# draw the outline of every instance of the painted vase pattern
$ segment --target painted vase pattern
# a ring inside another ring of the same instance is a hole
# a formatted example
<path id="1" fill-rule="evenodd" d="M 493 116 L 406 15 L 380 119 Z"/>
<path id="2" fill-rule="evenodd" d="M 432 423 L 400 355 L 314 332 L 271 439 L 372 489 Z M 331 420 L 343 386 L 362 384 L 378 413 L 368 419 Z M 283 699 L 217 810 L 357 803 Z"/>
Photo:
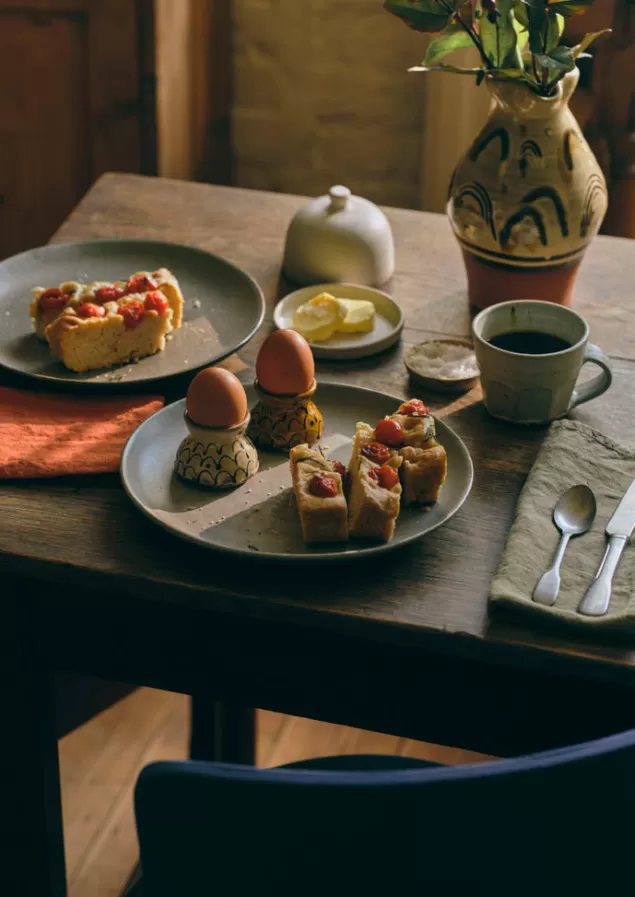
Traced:
<path id="1" fill-rule="evenodd" d="M 242 424 L 230 429 L 218 429 L 198 426 L 186 416 L 186 423 L 190 432 L 179 446 L 175 462 L 175 472 L 185 480 L 207 488 L 218 489 L 232 488 L 240 485 L 256 473 L 260 467 L 257 450 L 245 432 L 249 423 L 249 414 Z"/>
<path id="2" fill-rule="evenodd" d="M 251 421 L 248 431 L 249 436 L 258 447 L 267 451 L 288 452 L 292 447 L 306 443 L 313 446 L 323 435 L 323 416 L 312 399 L 317 387 L 315 380 L 310 390 L 299 396 L 275 396 L 266 392 L 256 383 L 255 388 L 260 400 L 251 412 Z"/>
<path id="3" fill-rule="evenodd" d="M 496 301 L 535 298 L 568 303 L 577 269 L 588 244 L 597 233 L 603 221 L 608 205 L 606 183 L 599 165 L 567 105 L 580 77 L 577 69 L 565 75 L 554 98 L 539 97 L 522 84 L 488 79 L 487 84 L 496 102 L 487 123 L 453 173 L 449 192 L 448 215 L 464 256 L 469 279 L 472 304 L 483 307 Z M 532 286 L 546 295 L 526 295 L 533 281 L 520 279 L 515 286 L 509 273 L 543 275 Z M 492 296 L 477 295 L 489 284 Z M 503 295 L 493 295 L 500 285 Z"/>

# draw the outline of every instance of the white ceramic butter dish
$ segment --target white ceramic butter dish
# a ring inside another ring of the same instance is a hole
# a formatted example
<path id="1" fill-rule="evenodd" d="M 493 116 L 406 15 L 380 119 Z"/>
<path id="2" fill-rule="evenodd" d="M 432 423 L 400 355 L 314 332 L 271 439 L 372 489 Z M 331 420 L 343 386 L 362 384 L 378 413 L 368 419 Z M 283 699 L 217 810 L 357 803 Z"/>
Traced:
<path id="1" fill-rule="evenodd" d="M 365 333 L 337 333 L 329 340 L 318 342 L 308 341 L 315 358 L 334 361 L 360 359 L 384 351 L 396 343 L 400 338 L 404 323 L 402 311 L 390 296 L 374 288 L 346 283 L 324 283 L 297 290 L 283 298 L 275 307 L 273 315 L 275 325 L 280 329 L 293 329 L 293 314 L 299 306 L 321 293 L 328 293 L 337 298 L 369 301 L 373 303 L 376 313 L 373 331 Z"/>
<path id="2" fill-rule="evenodd" d="M 380 287 L 393 276 L 395 264 L 394 244 L 391 227 L 384 213 L 369 200 L 353 195 L 347 187 L 339 185 L 331 187 L 328 194 L 311 200 L 293 216 L 287 232 L 283 266 L 286 277 L 296 283 L 306 285 L 325 282 L 346 282 Z"/>

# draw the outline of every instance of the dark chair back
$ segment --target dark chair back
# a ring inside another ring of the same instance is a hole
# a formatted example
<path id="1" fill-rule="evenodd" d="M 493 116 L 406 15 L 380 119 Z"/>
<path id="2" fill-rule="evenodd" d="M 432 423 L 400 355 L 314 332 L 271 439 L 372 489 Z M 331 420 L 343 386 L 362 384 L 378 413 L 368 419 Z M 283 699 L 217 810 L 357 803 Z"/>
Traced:
<path id="1" fill-rule="evenodd" d="M 429 895 L 433 897 L 545 895 L 609 895 L 635 892 L 635 731 L 589 743 L 525 757 L 461 767 L 437 767 L 354 772 L 337 770 L 339 760 L 321 761 L 331 769 L 315 770 L 318 760 L 295 768 L 263 769 L 192 761 L 155 763 L 142 771 L 135 796 L 145 897 L 186 897 L 262 894 Z M 347 764 L 361 762 L 349 757 L 340 759 Z M 381 758 L 384 766 L 392 764 L 391 758 Z"/>

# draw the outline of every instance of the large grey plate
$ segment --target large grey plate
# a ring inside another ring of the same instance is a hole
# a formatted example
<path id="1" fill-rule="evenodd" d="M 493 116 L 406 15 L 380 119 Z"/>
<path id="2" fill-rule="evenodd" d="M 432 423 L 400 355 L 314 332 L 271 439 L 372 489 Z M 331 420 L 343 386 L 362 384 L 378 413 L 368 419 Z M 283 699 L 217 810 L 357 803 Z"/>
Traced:
<path id="1" fill-rule="evenodd" d="M 50 245 L 19 254 L 0 263 L 0 365 L 22 374 L 39 379 L 77 386 L 111 386 L 117 383 L 138 385 L 200 368 L 217 362 L 236 351 L 254 335 L 264 318 L 264 299 L 256 282 L 247 274 L 221 258 L 192 247 L 156 241 L 121 239 Z M 139 270 L 153 270 L 162 266 L 169 268 L 179 280 L 185 301 L 183 326 L 172 335 L 164 352 L 108 371 L 95 371 L 78 374 L 68 370 L 52 356 L 47 346 L 35 337 L 28 311 L 33 286 L 56 286 L 67 280 L 89 281 L 122 279 Z"/>
<path id="2" fill-rule="evenodd" d="M 438 503 L 432 509 L 406 508 L 401 511 L 393 540 L 386 544 L 352 541 L 346 544 L 309 547 L 303 542 L 290 477 L 287 456 L 260 453 L 261 471 L 236 490 L 217 493 L 187 484 L 173 473 L 173 465 L 178 446 L 187 433 L 184 421 L 184 400 L 163 409 L 145 422 L 131 437 L 123 453 L 121 471 L 125 489 L 138 508 L 160 525 L 187 540 L 235 554 L 288 560 L 309 559 L 342 559 L 385 551 L 412 541 L 439 527 L 455 514 L 467 498 L 473 482 L 473 468 L 467 447 L 443 421 L 437 421 L 437 435 L 448 454 L 448 475 Z M 322 442 L 330 456 L 347 463 L 350 453 L 350 438 L 359 420 L 372 423 L 393 412 L 403 399 L 353 386 L 322 383 L 315 397 L 325 419 L 325 435 Z M 250 408 L 257 401 L 253 388 L 247 387 Z"/>

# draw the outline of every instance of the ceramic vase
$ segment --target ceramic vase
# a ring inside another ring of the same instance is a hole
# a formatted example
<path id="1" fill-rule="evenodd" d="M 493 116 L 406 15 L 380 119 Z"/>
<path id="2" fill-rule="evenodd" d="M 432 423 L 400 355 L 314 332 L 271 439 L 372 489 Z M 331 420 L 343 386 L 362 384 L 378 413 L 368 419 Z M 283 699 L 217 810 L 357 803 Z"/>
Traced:
<path id="1" fill-rule="evenodd" d="M 587 246 L 599 230 L 607 209 L 607 188 L 603 173 L 567 104 L 580 78 L 577 68 L 559 82 L 554 97 L 540 97 L 521 83 L 490 78 L 486 81 L 494 101 L 490 117 L 453 174 L 449 190 L 448 215 L 465 259 L 470 305 L 480 309 L 506 300 L 542 299 L 561 304 L 571 304 L 575 277 Z"/>
<path id="2" fill-rule="evenodd" d="M 175 472 L 185 480 L 207 488 L 218 489 L 225 489 L 239 486 L 256 473 L 260 467 L 257 450 L 245 432 L 251 420 L 249 413 L 242 423 L 232 428 L 221 429 L 201 426 L 193 422 L 186 413 L 185 421 L 190 434 L 180 443 L 175 462 Z"/>
<path id="3" fill-rule="evenodd" d="M 255 387 L 259 400 L 251 413 L 251 422 L 248 432 L 250 437 L 258 447 L 267 451 L 288 452 L 292 447 L 306 443 L 313 446 L 323 435 L 323 416 L 312 399 L 317 387 L 315 379 L 310 389 L 305 393 L 294 396 L 277 396 L 263 390 L 256 380 Z"/>

